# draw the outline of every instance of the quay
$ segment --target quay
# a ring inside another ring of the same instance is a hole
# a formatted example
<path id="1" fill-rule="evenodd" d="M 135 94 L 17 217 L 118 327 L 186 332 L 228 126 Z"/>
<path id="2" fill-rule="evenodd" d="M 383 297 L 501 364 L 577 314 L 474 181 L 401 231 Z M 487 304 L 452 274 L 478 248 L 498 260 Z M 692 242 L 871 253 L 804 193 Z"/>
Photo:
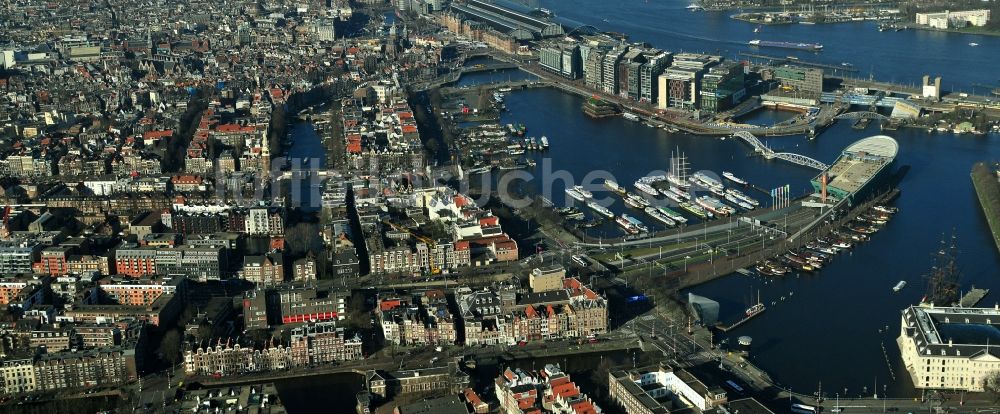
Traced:
<path id="1" fill-rule="evenodd" d="M 959 307 L 973 307 L 982 301 L 989 292 L 989 289 L 977 288 L 973 287 L 971 290 L 964 295 L 959 302 Z"/>
<path id="2" fill-rule="evenodd" d="M 970 175 L 973 182 L 974 188 L 981 207 L 986 218 L 996 247 L 1000 250 L 1000 183 L 995 173 L 984 163 L 979 163 L 974 166 Z"/>
<path id="3" fill-rule="evenodd" d="M 806 61 L 795 59 L 790 59 L 787 57 L 773 56 L 747 52 L 739 52 L 740 55 L 750 58 L 759 59 L 768 61 L 771 65 L 792 64 L 802 66 L 806 66 L 827 69 L 832 71 L 851 72 L 849 73 L 857 72 L 857 69 L 853 67 L 833 65 Z"/>

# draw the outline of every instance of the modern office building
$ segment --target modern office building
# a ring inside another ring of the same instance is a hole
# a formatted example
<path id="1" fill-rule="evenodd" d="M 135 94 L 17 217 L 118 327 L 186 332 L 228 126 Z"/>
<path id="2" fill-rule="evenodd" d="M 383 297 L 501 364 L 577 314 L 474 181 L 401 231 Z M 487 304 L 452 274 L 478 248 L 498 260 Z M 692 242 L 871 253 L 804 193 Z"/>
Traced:
<path id="1" fill-rule="evenodd" d="M 602 63 L 601 90 L 606 93 L 614 95 L 619 95 L 619 64 L 628 49 L 627 47 L 613 49 L 604 55 Z"/>
<path id="2" fill-rule="evenodd" d="M 792 90 L 813 93 L 822 93 L 824 76 L 822 69 L 808 68 L 787 65 L 774 68 L 774 77 L 781 82 L 782 86 Z"/>
<path id="3" fill-rule="evenodd" d="M 745 68 L 741 63 L 728 61 L 721 63 L 708 69 L 708 71 L 702 78 L 700 94 L 701 102 L 700 109 L 708 113 L 717 113 L 730 109 L 741 101 L 745 95 Z"/>
<path id="4" fill-rule="evenodd" d="M 659 96 L 659 77 L 672 62 L 673 54 L 669 52 L 656 51 L 656 53 L 649 57 L 647 61 L 643 63 L 640 69 L 639 92 L 639 101 L 649 103 L 657 103 Z"/>
<path id="5" fill-rule="evenodd" d="M 668 67 L 658 79 L 659 84 L 658 89 L 659 96 L 658 103 L 658 107 L 662 109 L 671 108 L 696 109 L 698 102 L 698 81 L 700 77 L 700 71 L 696 69 Z"/>
<path id="6" fill-rule="evenodd" d="M 540 65 L 547 69 L 570 79 L 576 79 L 580 77 L 582 73 L 582 62 L 580 54 L 580 47 L 576 43 L 560 42 L 548 43 L 540 47 Z"/>

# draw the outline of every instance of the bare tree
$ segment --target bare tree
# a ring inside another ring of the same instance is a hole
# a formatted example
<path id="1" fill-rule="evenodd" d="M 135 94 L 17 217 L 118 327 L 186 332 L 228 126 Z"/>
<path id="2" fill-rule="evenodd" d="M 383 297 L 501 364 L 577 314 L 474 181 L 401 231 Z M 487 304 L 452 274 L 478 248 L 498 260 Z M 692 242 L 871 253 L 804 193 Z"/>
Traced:
<path id="1" fill-rule="evenodd" d="M 160 344 L 158 351 L 162 356 L 163 360 L 168 361 L 171 365 L 175 365 L 180 359 L 180 348 L 181 336 L 177 329 L 172 329 L 165 332 Z"/>
<path id="2" fill-rule="evenodd" d="M 983 378 L 983 382 L 984 390 L 993 397 L 994 401 L 1000 401 L 1000 370 L 996 370 L 989 373 Z"/>

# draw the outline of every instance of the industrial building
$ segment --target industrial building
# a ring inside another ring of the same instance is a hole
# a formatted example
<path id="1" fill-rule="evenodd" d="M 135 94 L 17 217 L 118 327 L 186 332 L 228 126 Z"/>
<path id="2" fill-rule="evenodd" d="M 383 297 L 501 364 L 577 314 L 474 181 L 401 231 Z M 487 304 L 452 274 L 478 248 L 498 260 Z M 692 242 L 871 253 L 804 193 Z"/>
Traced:
<path id="1" fill-rule="evenodd" d="M 1000 369 L 1000 350 L 994 349 L 1000 340 L 1000 308 L 946 308 L 911 306 L 902 312 L 900 334 L 897 341 L 903 361 L 915 387 L 921 389 L 932 389 L 963 390 L 977 392 L 983 391 L 987 376 Z"/>
<path id="2" fill-rule="evenodd" d="M 462 14 L 468 19 L 483 23 L 502 33 L 512 36 L 519 41 L 523 41 L 560 36 L 565 33 L 561 25 L 480 0 L 466 0 L 461 3 L 453 3 L 450 11 Z"/>

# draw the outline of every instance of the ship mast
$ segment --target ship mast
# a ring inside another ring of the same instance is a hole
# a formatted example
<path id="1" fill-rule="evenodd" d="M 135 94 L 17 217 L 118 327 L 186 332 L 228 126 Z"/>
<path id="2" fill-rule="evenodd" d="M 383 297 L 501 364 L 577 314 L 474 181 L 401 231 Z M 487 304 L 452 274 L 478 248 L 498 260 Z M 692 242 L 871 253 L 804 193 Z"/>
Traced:
<path id="1" fill-rule="evenodd" d="M 960 286 L 959 281 L 959 273 L 957 268 L 956 255 L 957 248 L 954 235 L 953 234 L 951 244 L 947 245 L 943 237 L 940 243 L 940 248 L 935 255 L 935 260 L 930 272 L 927 276 L 928 280 L 928 289 L 925 301 L 926 304 L 941 306 L 948 306 L 960 300 L 958 296 Z"/>

